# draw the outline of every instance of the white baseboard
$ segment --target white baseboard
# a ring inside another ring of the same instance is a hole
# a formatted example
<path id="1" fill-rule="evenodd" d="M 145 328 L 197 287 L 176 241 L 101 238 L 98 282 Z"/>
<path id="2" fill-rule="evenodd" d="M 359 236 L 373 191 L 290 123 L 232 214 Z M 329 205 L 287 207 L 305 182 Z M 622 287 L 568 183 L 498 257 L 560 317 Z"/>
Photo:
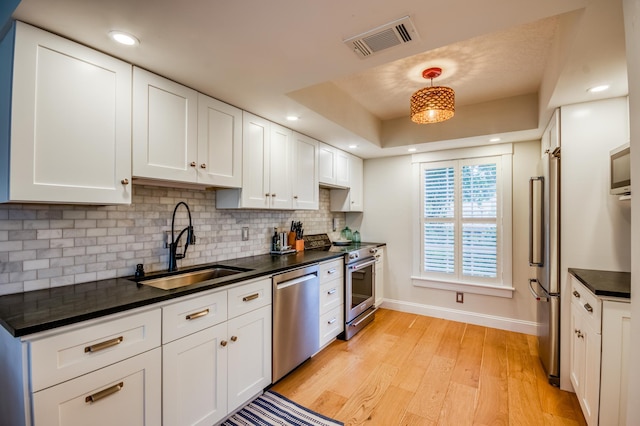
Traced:
<path id="1" fill-rule="evenodd" d="M 387 299 L 385 297 L 380 307 L 393 310 L 410 313 L 439 318 L 499 329 L 533 335 L 537 335 L 537 323 L 533 322 L 466 311 L 403 301 Z"/>

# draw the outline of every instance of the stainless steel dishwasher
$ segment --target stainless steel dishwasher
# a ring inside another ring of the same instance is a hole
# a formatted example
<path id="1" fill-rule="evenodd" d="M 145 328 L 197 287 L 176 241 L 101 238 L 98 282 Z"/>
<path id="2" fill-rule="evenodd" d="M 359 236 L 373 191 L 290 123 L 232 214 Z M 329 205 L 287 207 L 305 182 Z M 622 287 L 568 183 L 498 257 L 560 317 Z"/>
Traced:
<path id="1" fill-rule="evenodd" d="M 319 348 L 319 270 L 318 265 L 312 265 L 287 272 L 273 277 L 273 327 L 272 350 L 272 383 L 276 382 L 314 354 Z"/>

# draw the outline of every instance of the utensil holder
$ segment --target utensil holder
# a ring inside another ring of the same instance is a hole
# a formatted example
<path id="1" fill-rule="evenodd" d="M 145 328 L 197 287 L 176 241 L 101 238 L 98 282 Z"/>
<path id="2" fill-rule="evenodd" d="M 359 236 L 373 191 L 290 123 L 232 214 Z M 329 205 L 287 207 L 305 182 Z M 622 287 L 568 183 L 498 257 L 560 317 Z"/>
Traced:
<path id="1" fill-rule="evenodd" d="M 295 241 L 295 247 L 296 251 L 303 251 L 304 249 L 304 240 L 300 239 Z"/>

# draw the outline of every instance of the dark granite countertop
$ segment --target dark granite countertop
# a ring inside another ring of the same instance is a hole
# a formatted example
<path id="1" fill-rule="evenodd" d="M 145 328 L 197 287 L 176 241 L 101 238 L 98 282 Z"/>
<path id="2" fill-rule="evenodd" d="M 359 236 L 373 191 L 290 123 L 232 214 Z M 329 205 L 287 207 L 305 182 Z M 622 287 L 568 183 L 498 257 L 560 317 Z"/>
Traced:
<path id="1" fill-rule="evenodd" d="M 593 293 L 597 296 L 605 296 L 626 298 L 630 298 L 631 286 L 630 287 L 631 275 L 629 272 L 624 272 L 606 271 L 571 268 L 567 270 Z"/>
<path id="2" fill-rule="evenodd" d="M 218 265 L 249 269 L 251 270 L 172 290 L 164 290 L 149 286 L 137 284 L 126 277 L 111 279 L 15 294 L 0 296 L 0 323 L 13 337 L 19 337 L 147 305 L 263 276 L 268 276 L 286 270 L 339 257 L 343 254 L 324 251 L 304 251 L 293 254 L 285 255 L 262 255 L 223 261 L 197 267 Z M 154 273 L 146 275 L 151 278 Z M 193 269 L 185 267 L 184 270 Z"/>

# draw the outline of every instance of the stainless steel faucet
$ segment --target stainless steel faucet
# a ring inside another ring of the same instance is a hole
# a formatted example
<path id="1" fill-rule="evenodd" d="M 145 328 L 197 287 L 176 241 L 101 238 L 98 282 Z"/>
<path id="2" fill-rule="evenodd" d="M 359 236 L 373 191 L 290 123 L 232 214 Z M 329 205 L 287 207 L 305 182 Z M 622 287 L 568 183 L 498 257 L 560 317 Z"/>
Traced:
<path id="1" fill-rule="evenodd" d="M 196 238 L 193 232 L 191 213 L 189 207 L 186 203 L 181 201 L 182 202 L 177 203 L 173 212 L 171 228 L 171 243 L 169 243 L 169 261 L 168 272 L 177 271 L 177 260 L 185 257 L 189 244 L 195 244 Z M 174 230 L 176 211 L 180 205 L 184 205 L 188 213 L 189 222 L 188 226 L 181 230 L 176 239 L 174 236 Z M 180 239 L 185 232 L 187 233 L 186 237 L 186 241 L 183 252 L 181 254 L 177 254 L 177 249 Z"/>

